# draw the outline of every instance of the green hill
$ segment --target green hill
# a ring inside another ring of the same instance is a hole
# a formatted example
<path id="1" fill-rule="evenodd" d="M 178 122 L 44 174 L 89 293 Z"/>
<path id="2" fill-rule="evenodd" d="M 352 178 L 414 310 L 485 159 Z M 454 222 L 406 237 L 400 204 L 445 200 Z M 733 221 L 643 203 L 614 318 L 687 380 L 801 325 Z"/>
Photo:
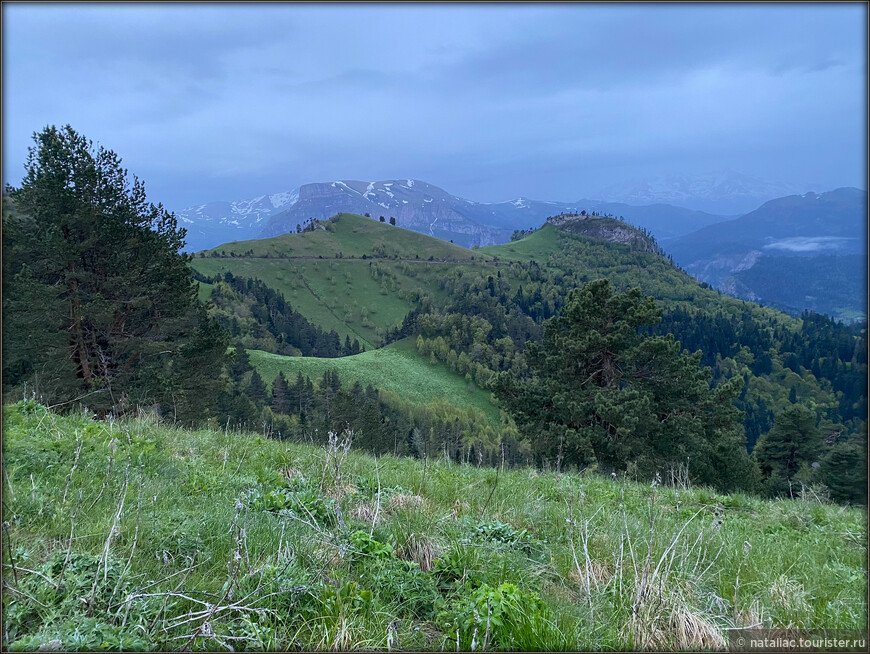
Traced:
<path id="1" fill-rule="evenodd" d="M 396 326 L 423 296 L 442 302 L 448 297 L 439 289 L 438 282 L 446 267 L 473 270 L 489 261 L 491 257 L 421 234 L 351 214 L 342 214 L 321 224 L 326 228 L 300 234 L 287 234 L 275 238 L 226 244 L 195 257 L 191 264 L 201 274 L 208 276 L 230 272 L 237 276 L 260 279 L 284 295 L 301 314 L 327 331 L 334 330 L 343 338 L 347 336 L 357 339 L 369 349 L 377 346 L 383 332 Z"/>
<path id="2" fill-rule="evenodd" d="M 147 418 L 96 422 L 79 412 L 63 418 L 30 401 L 4 407 L 4 651 L 182 650 L 257 649 L 266 651 L 383 650 L 440 651 L 462 649 L 539 651 L 725 650 L 741 626 L 842 629 L 867 629 L 866 515 L 863 511 L 824 504 L 811 496 L 799 500 L 765 501 L 740 495 L 718 495 L 705 488 L 654 486 L 627 480 L 519 469 L 480 469 L 433 457 L 423 461 L 282 442 L 247 433 L 177 430 Z"/>
<path id="3" fill-rule="evenodd" d="M 461 410 L 472 409 L 482 412 L 494 427 L 499 424 L 499 409 L 490 399 L 490 392 L 475 387 L 458 375 L 454 374 L 442 363 L 429 363 L 419 356 L 411 339 L 403 339 L 382 348 L 347 357 L 333 358 L 301 357 L 288 357 L 255 350 L 248 350 L 251 363 L 270 385 L 280 371 L 291 381 L 300 373 L 315 380 L 323 376 L 325 371 L 335 368 L 344 384 L 349 385 L 358 381 L 364 388 L 368 385 L 394 393 L 406 401 L 423 404 L 439 400 L 446 401 Z"/>
<path id="4" fill-rule="evenodd" d="M 834 327 L 812 326 L 776 310 L 729 297 L 697 281 L 651 249 L 647 236 L 622 223 L 606 219 L 586 220 L 571 227 L 577 234 L 549 222 L 520 240 L 472 251 L 358 216 L 342 215 L 338 221 L 326 221 L 327 229 L 217 248 L 235 255 L 195 257 L 193 267 L 211 279 L 226 272 L 244 278 L 256 278 L 283 294 L 294 309 L 314 324 L 360 342 L 370 352 L 414 310 L 425 306 L 429 316 L 409 328 L 425 337 L 417 370 L 424 370 L 433 355 L 457 374 L 457 389 L 469 375 L 478 387 L 485 387 L 494 372 L 524 372 L 520 351 L 527 340 L 539 337 L 541 324 L 559 311 L 569 290 L 599 278 L 609 278 L 616 292 L 638 286 L 645 295 L 652 295 L 665 310 L 660 333 L 673 333 L 689 351 L 703 350 L 702 365 L 713 367 L 714 383 L 740 376 L 745 384 L 737 407 L 744 412 L 748 447 L 772 427 L 774 418 L 792 402 L 811 403 L 824 430 L 843 423 L 848 433 L 859 433 L 866 407 L 864 360 L 848 361 L 861 347 L 853 334 Z M 375 245 L 388 233 L 400 240 L 391 255 Z M 330 243 L 327 254 L 313 257 L 314 244 Z M 356 371 L 375 360 L 364 357 L 355 364 Z M 266 251 L 282 254 L 286 258 L 265 258 Z M 848 353 L 840 367 L 830 363 Z M 258 349 L 252 337 L 247 347 Z"/>
<path id="5" fill-rule="evenodd" d="M 483 261 L 489 257 L 433 237 L 354 214 L 341 213 L 326 221 L 316 221 L 314 230 L 296 234 L 286 234 L 272 238 L 233 242 L 204 251 L 204 256 L 232 256 L 308 258 L 335 258 L 340 257 L 417 259 L 422 252 L 436 261 Z"/>
<path id="6" fill-rule="evenodd" d="M 526 238 L 501 245 L 469 250 L 440 240 L 352 214 L 341 214 L 335 219 L 321 223 L 326 228 L 300 234 L 288 234 L 269 239 L 232 243 L 201 253 L 190 264 L 200 273 L 209 277 L 229 271 L 237 276 L 256 278 L 284 294 L 298 311 L 326 330 L 334 329 L 341 337 L 357 338 L 369 348 L 376 347 L 383 333 L 397 325 L 424 297 L 442 306 L 452 299 L 441 287 L 446 275 L 472 273 L 482 275 L 498 273 L 514 288 L 525 277 L 511 262 L 533 262 L 589 280 L 609 276 L 618 289 L 638 285 L 644 292 L 669 305 L 683 304 L 737 316 L 745 311 L 794 326 L 799 323 L 781 313 L 737 300 L 701 286 L 694 280 L 645 248 L 638 250 L 594 236 L 573 234 L 553 224 L 546 224 Z M 616 221 L 600 218 L 582 226 L 614 223 L 624 230 L 634 229 Z"/>

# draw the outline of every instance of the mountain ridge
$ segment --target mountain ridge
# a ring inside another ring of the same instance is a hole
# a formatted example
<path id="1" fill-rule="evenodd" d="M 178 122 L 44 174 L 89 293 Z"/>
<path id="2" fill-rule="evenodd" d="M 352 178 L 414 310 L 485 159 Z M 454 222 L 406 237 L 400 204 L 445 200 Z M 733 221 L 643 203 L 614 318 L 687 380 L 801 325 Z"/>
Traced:
<path id="1" fill-rule="evenodd" d="M 441 188 L 422 180 L 400 179 L 375 182 L 344 180 L 306 184 L 292 190 L 234 202 L 210 202 L 176 212 L 180 223 L 188 230 L 188 251 L 194 251 L 211 248 L 230 241 L 269 237 L 295 231 L 311 219 L 324 220 L 338 213 L 347 212 L 386 218 L 395 217 L 398 225 L 470 247 L 499 244 L 508 241 L 513 230 L 538 227 L 548 217 L 562 213 L 579 213 L 584 210 L 624 217 L 633 224 L 650 230 L 658 239 L 668 240 L 729 217 L 663 204 L 637 206 L 586 199 L 569 202 L 538 200 L 521 197 L 500 202 L 478 202 L 453 195 Z"/>
<path id="2" fill-rule="evenodd" d="M 602 188 L 596 195 L 606 200 L 636 204 L 667 203 L 719 214 L 742 214 L 751 211 L 767 200 L 774 198 L 803 193 L 814 187 L 819 188 L 818 184 L 796 184 L 778 181 L 768 181 L 731 170 L 722 170 L 701 174 L 686 174 L 672 173 L 644 179 L 636 178 Z"/>
<path id="3" fill-rule="evenodd" d="M 778 198 L 739 218 L 709 226 L 669 242 L 667 248 L 676 262 L 696 278 L 739 298 L 789 308 L 793 314 L 809 308 L 847 320 L 866 315 L 866 284 L 848 283 L 848 292 L 842 295 L 844 270 L 862 270 L 860 261 L 851 261 L 856 257 L 866 259 L 867 192 L 853 187 L 842 187 L 819 195 L 812 192 Z M 843 265 L 818 266 L 818 257 L 833 257 L 831 261 L 843 260 Z M 820 295 L 819 288 L 830 288 L 830 293 Z M 773 265 L 771 260 L 779 261 L 780 265 Z"/>

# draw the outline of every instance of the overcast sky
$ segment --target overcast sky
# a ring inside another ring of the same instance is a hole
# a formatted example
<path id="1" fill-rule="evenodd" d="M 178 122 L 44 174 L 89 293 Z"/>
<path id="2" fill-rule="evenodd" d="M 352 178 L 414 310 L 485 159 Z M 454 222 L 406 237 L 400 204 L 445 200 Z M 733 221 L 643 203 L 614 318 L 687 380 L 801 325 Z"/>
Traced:
<path id="1" fill-rule="evenodd" d="M 285 190 L 313 180 L 418 178 L 477 201 L 500 201 L 518 197 L 571 201 L 630 178 L 731 169 L 767 180 L 816 185 L 817 191 L 848 185 L 866 188 L 867 100 L 867 17 L 865 4 L 683 5 L 197 5 L 46 5 L 3 3 L 3 176 L 18 184 L 32 133 L 49 124 L 67 124 L 122 156 L 126 167 L 145 181 L 150 199 L 175 210 L 212 200 L 235 200 Z"/>

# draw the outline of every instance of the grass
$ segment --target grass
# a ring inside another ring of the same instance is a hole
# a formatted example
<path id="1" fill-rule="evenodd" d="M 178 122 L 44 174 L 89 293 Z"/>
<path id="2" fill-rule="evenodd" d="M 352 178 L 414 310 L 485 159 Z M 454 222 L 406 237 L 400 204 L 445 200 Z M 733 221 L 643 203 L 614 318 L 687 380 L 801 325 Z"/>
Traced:
<path id="1" fill-rule="evenodd" d="M 530 235 L 522 239 L 499 245 L 482 247 L 479 252 L 505 260 L 524 261 L 522 262 L 533 261 L 543 262 L 550 256 L 559 252 L 561 246 L 560 231 L 552 225 L 546 224 Z"/>
<path id="2" fill-rule="evenodd" d="M 343 340 L 345 336 L 358 339 L 370 349 L 380 340 L 379 334 L 399 324 L 415 304 L 414 297 L 425 295 L 442 302 L 446 295 L 438 288 L 438 279 L 445 267 L 473 270 L 473 265 L 436 263 L 425 261 L 365 260 L 358 259 L 292 260 L 249 258 L 215 258 L 195 259 L 192 264 L 196 270 L 208 276 L 230 272 L 237 276 L 260 279 L 270 287 L 282 293 L 292 306 L 310 321 L 328 331 L 335 330 Z"/>
<path id="3" fill-rule="evenodd" d="M 212 295 L 213 285 L 207 283 L 201 282 L 197 282 L 198 285 L 197 290 L 198 298 L 200 301 L 207 302 L 211 299 Z"/>
<path id="4" fill-rule="evenodd" d="M 483 469 L 441 461 L 383 457 L 377 460 L 351 450 L 339 435 L 324 449 L 233 432 L 180 430 L 145 417 L 100 423 L 83 414 L 61 417 L 30 401 L 4 408 L 4 649 L 102 650 L 115 649 L 415 650 L 492 649 L 546 650 L 721 649 L 728 646 L 730 628 L 746 625 L 867 629 L 866 513 L 807 499 L 770 502 L 741 495 L 721 496 L 705 488 L 673 488 L 583 474 Z"/>
<path id="5" fill-rule="evenodd" d="M 254 256 L 331 258 L 342 257 L 392 258 L 396 257 L 413 259 L 424 251 L 438 261 L 483 261 L 491 257 L 423 234 L 354 214 L 342 213 L 329 220 L 320 222 L 325 228 L 299 234 L 287 234 L 271 238 L 228 243 L 205 251 L 208 257 L 212 252 L 242 255 L 252 251 Z"/>
<path id="6" fill-rule="evenodd" d="M 417 353 L 414 342 L 410 337 L 393 343 L 386 347 L 352 356 L 328 359 L 312 357 L 288 357 L 255 350 L 249 350 L 250 361 L 270 386 L 280 370 L 291 383 L 299 372 L 316 380 L 322 377 L 325 370 L 336 369 L 344 385 L 351 385 L 358 380 L 364 388 L 368 385 L 395 393 L 403 399 L 414 403 L 425 404 L 437 400 L 443 400 L 462 410 L 471 409 L 482 412 L 495 427 L 499 424 L 499 409 L 491 400 L 489 391 L 470 386 L 465 379 L 451 372 L 444 363 L 428 363 Z"/>

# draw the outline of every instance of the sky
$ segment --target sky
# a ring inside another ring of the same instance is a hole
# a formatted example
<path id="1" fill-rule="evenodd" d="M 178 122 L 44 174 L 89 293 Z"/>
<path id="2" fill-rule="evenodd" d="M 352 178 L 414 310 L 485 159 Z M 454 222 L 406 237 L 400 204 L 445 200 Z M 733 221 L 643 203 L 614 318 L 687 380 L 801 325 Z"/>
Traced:
<path id="1" fill-rule="evenodd" d="M 122 157 L 125 167 L 144 181 L 150 200 L 176 210 L 214 200 L 239 200 L 319 181 L 416 178 L 477 201 L 496 202 L 521 196 L 569 202 L 629 179 L 730 170 L 771 181 L 812 185 L 817 192 L 847 185 L 867 188 L 867 8 L 865 4 L 486 4 L 454 5 L 338 4 L 46 4 L 3 2 L 2 160 L 4 182 L 19 184 L 33 133 L 48 125 L 68 125 Z"/>

